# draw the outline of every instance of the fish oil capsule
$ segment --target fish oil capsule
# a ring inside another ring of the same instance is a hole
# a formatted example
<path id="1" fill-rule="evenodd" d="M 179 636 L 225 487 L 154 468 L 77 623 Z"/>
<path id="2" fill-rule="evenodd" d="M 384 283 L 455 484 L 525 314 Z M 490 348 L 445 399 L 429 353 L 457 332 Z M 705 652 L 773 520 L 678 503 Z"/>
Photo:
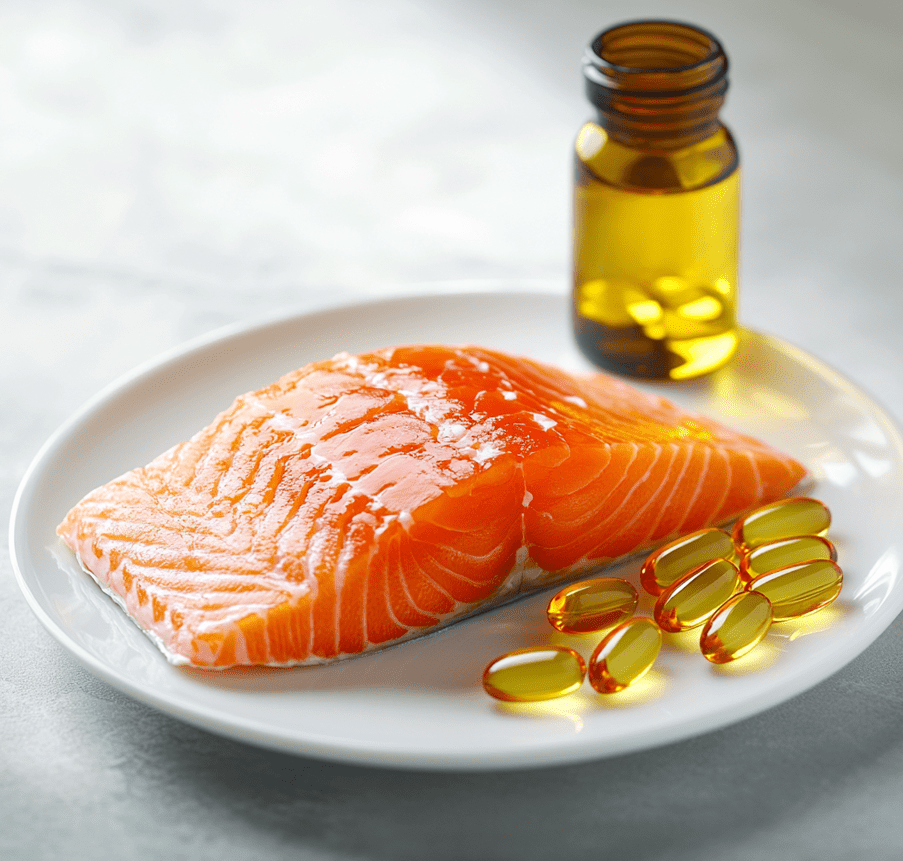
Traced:
<path id="1" fill-rule="evenodd" d="M 837 552 L 832 542 L 824 537 L 816 535 L 802 535 L 796 537 L 771 541 L 753 548 L 740 559 L 740 575 L 747 582 L 758 576 L 795 564 L 822 559 L 837 562 Z"/>
<path id="2" fill-rule="evenodd" d="M 733 538 L 738 550 L 744 553 L 764 543 L 781 539 L 805 535 L 823 535 L 827 532 L 831 522 L 830 513 L 825 505 L 817 500 L 805 497 L 796 497 L 777 501 L 755 510 L 737 522 L 733 530 Z"/>
<path id="3" fill-rule="evenodd" d="M 559 631 L 570 634 L 576 634 L 597 631 L 616 625 L 632 616 L 637 606 L 639 598 L 637 591 L 631 583 L 619 578 L 607 577 L 588 580 L 572 584 L 559 591 L 550 601 L 547 612 L 550 623 Z"/>
<path id="4" fill-rule="evenodd" d="M 643 588 L 652 595 L 660 595 L 664 589 L 694 569 L 705 563 L 718 558 L 732 558 L 734 550 L 732 538 L 724 529 L 708 528 L 684 536 L 663 546 L 651 554 L 643 564 L 640 577 Z"/>
<path id="5" fill-rule="evenodd" d="M 678 580 L 666 589 L 658 598 L 653 613 L 655 620 L 662 629 L 669 632 L 677 632 L 701 625 L 736 592 L 741 583 L 739 570 L 730 560 L 716 559 L 701 566 Z"/>
<path id="6" fill-rule="evenodd" d="M 485 691 L 497 699 L 512 702 L 526 702 L 548 700 L 566 695 L 579 689 L 587 672 L 582 656 L 570 648 L 550 645 L 516 650 L 496 658 L 485 669 L 482 680 Z"/>
<path id="7" fill-rule="evenodd" d="M 605 694 L 621 691 L 643 677 L 653 665 L 659 653 L 662 642 L 662 634 L 657 625 L 649 618 L 636 617 L 620 625 L 603 638 L 592 655 L 589 663 L 588 676 L 591 684 L 596 691 Z"/>
<path id="8" fill-rule="evenodd" d="M 761 641 L 771 626 L 773 615 L 771 604 L 766 596 L 754 591 L 739 593 L 727 601 L 708 621 L 703 629 L 700 640 L 700 648 L 705 658 L 716 664 L 727 663 L 745 655 Z"/>
<path id="9" fill-rule="evenodd" d="M 841 568 L 833 560 L 815 560 L 788 566 L 756 577 L 750 581 L 748 588 L 766 596 L 772 604 L 775 622 L 810 614 L 833 602 L 841 591 L 843 579 Z"/>

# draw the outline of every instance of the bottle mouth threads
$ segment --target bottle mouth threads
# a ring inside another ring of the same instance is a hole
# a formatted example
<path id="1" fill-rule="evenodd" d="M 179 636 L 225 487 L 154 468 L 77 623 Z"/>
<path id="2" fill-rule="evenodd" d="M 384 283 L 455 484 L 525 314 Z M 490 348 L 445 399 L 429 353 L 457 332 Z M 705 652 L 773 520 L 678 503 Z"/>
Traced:
<path id="1" fill-rule="evenodd" d="M 711 33 L 692 25 L 674 21 L 654 20 L 626 22 L 602 32 L 590 42 L 582 59 L 587 97 L 599 110 L 605 126 L 616 134 L 640 135 L 652 145 L 670 138 L 685 140 L 710 133 L 724 99 L 728 86 L 728 59 L 720 43 Z"/>
<path id="2" fill-rule="evenodd" d="M 618 25 L 597 35 L 588 46 L 584 60 L 584 72 L 588 80 L 618 90 L 660 91 L 666 88 L 685 90 L 709 84 L 726 78 L 728 64 L 726 55 L 720 43 L 712 34 L 695 26 L 673 21 L 635 21 Z"/>

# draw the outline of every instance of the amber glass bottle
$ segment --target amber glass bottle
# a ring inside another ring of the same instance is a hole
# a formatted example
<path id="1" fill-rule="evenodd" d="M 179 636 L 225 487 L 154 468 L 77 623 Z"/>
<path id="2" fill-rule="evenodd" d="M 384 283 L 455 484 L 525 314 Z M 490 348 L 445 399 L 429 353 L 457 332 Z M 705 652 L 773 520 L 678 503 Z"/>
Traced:
<path id="1" fill-rule="evenodd" d="M 595 363 L 605 369 L 637 377 L 680 380 L 698 376 L 725 364 L 737 347 L 736 316 L 740 203 L 739 155 L 730 133 L 718 118 L 727 88 L 727 57 L 715 37 L 698 28 L 670 21 L 641 21 L 619 25 L 597 36 L 587 49 L 583 65 L 588 98 L 597 110 L 596 120 L 583 125 L 576 139 L 574 215 L 574 328 L 579 347 Z"/>

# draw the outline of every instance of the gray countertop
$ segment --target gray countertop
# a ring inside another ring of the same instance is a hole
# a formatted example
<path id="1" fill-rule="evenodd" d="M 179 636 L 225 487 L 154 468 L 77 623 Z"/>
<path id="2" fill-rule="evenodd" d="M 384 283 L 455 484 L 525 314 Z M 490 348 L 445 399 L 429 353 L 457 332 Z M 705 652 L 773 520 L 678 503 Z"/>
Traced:
<path id="1" fill-rule="evenodd" d="M 578 66 L 583 46 L 595 32 L 619 20 L 656 14 L 697 22 L 721 36 L 733 63 L 725 118 L 740 142 L 745 172 L 741 314 L 746 325 L 788 340 L 832 365 L 903 420 L 901 247 L 903 243 L 903 6 L 897 0 L 649 3 L 523 0 L 386 0 L 370 3 L 37 0 L 28 4 L 0 3 L 0 326 L 0 520 L 8 521 L 16 488 L 40 445 L 79 405 L 119 375 L 165 350 L 224 324 L 409 290 L 425 282 L 495 279 L 568 283 L 570 147 L 587 113 Z M 613 759 L 525 771 L 478 773 L 405 772 L 334 764 L 277 754 L 211 735 L 135 702 L 92 677 L 44 631 L 17 589 L 7 546 L 0 547 L 0 858 L 457 859 L 898 859 L 903 853 L 903 627 L 898 620 L 861 656 L 816 688 L 754 718 L 695 739 Z"/>

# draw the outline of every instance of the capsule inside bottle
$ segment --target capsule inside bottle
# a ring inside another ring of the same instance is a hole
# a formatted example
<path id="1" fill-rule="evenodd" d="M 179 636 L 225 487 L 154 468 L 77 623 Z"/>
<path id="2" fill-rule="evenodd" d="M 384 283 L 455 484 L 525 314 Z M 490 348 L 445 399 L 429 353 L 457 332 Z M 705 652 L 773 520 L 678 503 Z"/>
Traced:
<path id="1" fill-rule="evenodd" d="M 639 598 L 636 588 L 627 581 L 619 578 L 607 577 L 593 579 L 572 584 L 559 591 L 550 601 L 547 612 L 550 623 L 559 631 L 570 634 L 577 634 L 598 631 L 616 625 L 632 616 L 637 606 Z"/>
<path id="2" fill-rule="evenodd" d="M 740 575 L 747 582 L 758 576 L 795 564 L 822 559 L 837 562 L 837 551 L 832 542 L 823 536 L 813 535 L 803 535 L 796 537 L 771 541 L 754 548 L 742 556 L 740 563 Z"/>
<path id="3" fill-rule="evenodd" d="M 772 623 L 773 611 L 768 598 L 758 592 L 750 591 L 737 594 L 726 602 L 705 624 L 700 639 L 700 648 L 705 658 L 713 663 L 720 664 L 727 663 L 743 656 L 753 649 L 766 635 Z"/>
<path id="4" fill-rule="evenodd" d="M 759 576 L 750 581 L 748 588 L 766 596 L 772 604 L 775 622 L 810 614 L 828 605 L 837 598 L 842 588 L 843 576 L 840 567 L 832 560 L 816 560 L 792 565 Z"/>
<path id="5" fill-rule="evenodd" d="M 649 594 L 660 595 L 662 591 L 686 574 L 703 564 L 718 558 L 731 559 L 734 553 L 734 547 L 731 535 L 724 530 L 710 527 L 682 537 L 663 546 L 651 554 L 642 566 L 640 578 L 642 586 Z"/>
<path id="6" fill-rule="evenodd" d="M 594 689 L 603 694 L 614 693 L 625 689 L 640 679 L 650 670 L 659 654 L 662 642 L 662 632 L 652 620 L 642 617 L 636 617 L 622 624 L 609 633 L 599 644 L 590 659 L 588 670 L 588 677 Z"/>
<path id="7" fill-rule="evenodd" d="M 737 547 L 743 554 L 764 543 L 804 535 L 823 535 L 827 533 L 831 522 L 830 512 L 824 504 L 817 500 L 806 497 L 796 497 L 778 501 L 762 507 L 750 513 L 737 522 L 733 530 L 733 539 Z"/>
<path id="8" fill-rule="evenodd" d="M 730 560 L 718 559 L 704 564 L 675 582 L 660 595 L 654 609 L 654 618 L 662 629 L 669 632 L 677 632 L 690 629 L 701 625 L 732 596 L 741 584 L 740 574 L 736 566 Z"/>
<path id="9" fill-rule="evenodd" d="M 488 665 L 483 674 L 483 685 L 486 692 L 497 699 L 510 702 L 526 702 L 547 700 L 563 696 L 576 691 L 582 684 L 586 671 L 585 663 L 580 655 L 572 649 L 561 646 L 540 646 L 513 651 L 497 658 Z"/>

